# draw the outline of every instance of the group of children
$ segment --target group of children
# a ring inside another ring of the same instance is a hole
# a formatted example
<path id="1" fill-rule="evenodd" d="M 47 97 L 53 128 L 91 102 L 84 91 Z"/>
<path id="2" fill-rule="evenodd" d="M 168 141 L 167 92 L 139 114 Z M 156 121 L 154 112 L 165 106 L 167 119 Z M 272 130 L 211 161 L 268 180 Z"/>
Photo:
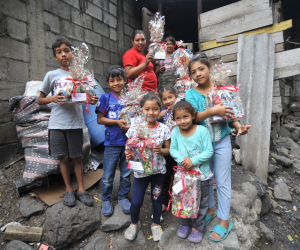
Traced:
<path id="1" fill-rule="evenodd" d="M 114 213 L 111 198 L 114 179 L 117 165 L 120 171 L 120 183 L 118 195 L 118 202 L 124 213 L 131 213 L 131 224 L 125 232 L 125 239 L 134 240 L 141 226 L 139 216 L 147 187 L 151 182 L 151 195 L 153 210 L 153 223 L 151 227 L 154 241 L 159 241 L 163 232 L 160 223 L 161 214 L 165 209 L 169 199 L 167 190 L 170 186 L 174 166 L 179 166 L 189 170 L 201 171 L 201 199 L 198 217 L 194 219 L 187 219 L 179 218 L 180 227 L 177 232 L 178 237 L 185 238 L 194 243 L 199 243 L 202 239 L 207 226 L 214 217 L 219 216 L 220 221 L 208 235 L 211 240 L 217 241 L 224 240 L 232 228 L 232 224 L 229 220 L 229 216 L 231 196 L 231 147 L 229 134 L 232 127 L 236 128 L 238 136 L 246 134 L 251 126 L 242 126 L 238 121 L 215 124 L 210 124 L 207 120 L 210 116 L 217 115 L 223 117 L 230 117 L 233 113 L 229 107 L 225 107 L 221 103 L 212 108 L 207 109 L 206 95 L 213 88 L 210 78 L 210 65 L 206 56 L 202 54 L 190 60 L 188 68 L 190 75 L 198 86 L 186 92 L 185 100 L 180 101 L 175 89 L 171 86 L 163 87 L 156 92 L 147 92 L 139 103 L 143 114 L 147 118 L 148 128 L 152 130 L 152 136 L 158 144 L 152 151 L 157 155 L 157 173 L 150 175 L 134 172 L 132 202 L 127 199 L 131 187 L 130 172 L 127 165 L 131 155 L 125 149 L 126 139 L 136 137 L 136 125 L 128 126 L 126 122 L 120 119 L 120 112 L 125 106 L 118 103 L 120 97 L 127 80 L 125 70 L 119 66 L 111 66 L 106 73 L 106 81 L 111 89 L 111 93 L 106 93 L 101 96 L 99 102 L 96 96 L 92 98 L 91 103 L 96 104 L 97 122 L 106 126 L 104 147 L 105 146 L 102 183 L 102 213 L 106 216 L 110 216 Z M 82 163 L 81 156 L 83 119 L 81 105 L 63 105 L 63 100 L 60 94 L 49 97 L 45 97 L 54 89 L 56 80 L 66 75 L 71 56 L 70 44 L 64 40 L 58 40 L 53 45 L 54 58 L 61 64 L 60 69 L 48 72 L 45 77 L 38 103 L 42 105 L 54 102 L 49 123 L 49 150 L 52 156 L 60 157 L 61 170 L 66 186 L 66 193 L 64 199 L 64 204 L 71 207 L 75 205 L 75 197 L 89 206 L 93 206 L 93 200 L 83 188 L 82 181 Z M 76 193 L 71 189 L 70 182 L 69 158 L 73 159 L 75 172 L 79 186 Z M 214 202 L 213 179 L 215 179 L 218 197 L 218 210 L 214 208 Z"/>

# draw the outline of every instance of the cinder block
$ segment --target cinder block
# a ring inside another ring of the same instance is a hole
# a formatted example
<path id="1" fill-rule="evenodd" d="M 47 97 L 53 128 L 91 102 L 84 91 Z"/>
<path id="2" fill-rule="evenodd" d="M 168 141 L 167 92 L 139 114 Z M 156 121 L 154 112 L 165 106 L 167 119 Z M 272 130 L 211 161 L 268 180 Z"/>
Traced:
<path id="1" fill-rule="evenodd" d="M 92 29 L 92 17 L 83 13 L 81 15 L 80 12 L 78 10 L 72 9 L 72 13 L 71 14 L 72 18 L 72 22 L 79 25 L 89 29 Z"/>
<path id="2" fill-rule="evenodd" d="M 116 6 L 117 4 L 117 0 L 111 0 L 111 2 L 115 4 Z"/>
<path id="3" fill-rule="evenodd" d="M 94 32 L 89 30 L 85 30 L 85 41 L 87 41 L 87 42 L 95 45 L 98 46 L 102 47 L 102 36 Z"/>
<path id="4" fill-rule="evenodd" d="M 25 90 L 25 82 L 14 82 L 4 81 L 0 81 L 0 100 L 6 101 L 15 96 L 22 95 L 24 95 L 23 94 Z"/>
<path id="5" fill-rule="evenodd" d="M 56 40 L 57 39 L 62 37 L 59 35 L 57 35 L 53 33 L 48 31 L 47 33 L 46 31 L 46 43 L 48 47 L 48 48 L 52 48 L 52 45 Z"/>
<path id="6" fill-rule="evenodd" d="M 139 20 L 135 17 L 130 17 L 130 26 L 134 28 L 135 29 L 142 29 L 142 24 L 141 20 Z"/>
<path id="7" fill-rule="evenodd" d="M 116 42 L 111 40 L 112 39 L 106 38 L 104 36 L 103 41 L 103 47 L 108 50 L 114 52 L 118 51 L 117 50 L 117 44 Z"/>
<path id="8" fill-rule="evenodd" d="M 66 21 L 61 21 L 61 34 L 63 34 L 68 37 L 81 41 L 85 40 L 84 39 L 84 31 L 82 27 L 76 25 Z"/>
<path id="9" fill-rule="evenodd" d="M 93 30 L 97 33 L 101 34 L 102 36 L 109 37 L 109 28 L 110 30 L 109 26 L 104 23 L 102 22 L 104 21 L 99 21 L 99 20 L 94 18 L 93 21 Z"/>
<path id="10" fill-rule="evenodd" d="M 1 43 L 0 50 L 0 55 L 5 57 L 20 60 L 24 60 L 22 61 L 28 62 L 29 60 L 29 48 L 27 44 L 26 43 L 20 42 L 8 37 L 0 37 L 0 45 Z"/>
<path id="11" fill-rule="evenodd" d="M 23 83 L 28 81 L 29 80 L 28 67 L 28 63 L 12 60 L 10 60 L 12 59 L 8 60 L 8 80 L 13 81 L 21 82 Z"/>
<path id="12" fill-rule="evenodd" d="M 104 71 L 105 72 L 106 72 L 108 68 L 112 66 L 114 64 L 107 63 L 103 63 Z"/>
<path id="13" fill-rule="evenodd" d="M 106 11 L 109 11 L 109 1 L 107 0 L 93 0 L 93 3 L 101 8 Z"/>
<path id="14" fill-rule="evenodd" d="M 126 35 L 125 36 L 125 46 L 129 47 L 132 46 L 131 37 Z"/>
<path id="15" fill-rule="evenodd" d="M 13 18 L 7 17 L 7 31 L 10 37 L 20 40 L 24 40 L 23 41 L 26 39 L 27 33 L 26 23 L 23 22 Z"/>
<path id="16" fill-rule="evenodd" d="M 98 81 L 101 86 L 105 92 L 106 93 L 111 92 L 111 90 L 106 81 L 105 76 L 99 75 L 95 75 L 95 77 Z"/>
<path id="17" fill-rule="evenodd" d="M 93 63 L 94 73 L 98 75 L 104 75 L 103 63 L 99 61 L 94 61 Z"/>
<path id="18" fill-rule="evenodd" d="M 23 2 L 16 0 L 11 0 L 7 1 L 0 1 L 0 10 L 3 14 L 16 18 L 20 20 L 25 21 L 27 20 L 26 9 L 26 4 Z"/>
<path id="19" fill-rule="evenodd" d="M 104 11 L 103 12 L 103 19 L 104 23 L 108 24 L 111 27 L 116 28 L 117 24 L 117 19 L 112 15 Z"/>
<path id="20" fill-rule="evenodd" d="M 110 14 L 114 15 L 115 17 L 117 14 L 117 8 L 115 4 L 114 6 L 114 4 L 110 2 L 109 5 L 109 10 Z"/>
<path id="21" fill-rule="evenodd" d="M 42 232 L 43 228 L 39 227 L 18 226 L 14 225 L 8 225 L 3 236 L 3 239 L 8 240 L 17 240 L 34 242 L 38 242 L 40 241 L 42 236 Z"/>
<path id="22" fill-rule="evenodd" d="M 1 146 L 0 147 L 0 164 L 2 164 L 7 161 L 16 154 L 19 153 L 24 154 L 24 149 L 22 147 L 20 142 L 17 143 L 9 144 L 8 144 Z"/>
<path id="23" fill-rule="evenodd" d="M 5 80 L 7 78 L 8 72 L 7 60 L 5 58 L 1 58 L 0 61 L 0 80 Z"/>
<path id="24" fill-rule="evenodd" d="M 62 0 L 65 2 L 78 9 L 79 9 L 79 1 L 69 0 Z"/>
<path id="25" fill-rule="evenodd" d="M 123 7 L 124 9 L 129 15 L 134 16 L 134 7 L 125 1 L 123 1 Z"/>
<path id="26" fill-rule="evenodd" d="M 124 24 L 124 26 L 125 34 L 131 37 L 132 34 L 134 30 L 133 28 L 126 24 Z"/>
<path id="27" fill-rule="evenodd" d="M 117 41 L 117 33 L 115 29 L 111 28 L 110 29 L 110 39 L 111 39 L 115 41 Z"/>
<path id="28" fill-rule="evenodd" d="M 44 12 L 44 18 L 45 24 L 47 24 L 49 26 L 50 30 L 56 33 L 59 33 L 60 31 L 60 27 L 59 18 L 56 16 L 49 13 L 45 11 Z"/>
<path id="29" fill-rule="evenodd" d="M 103 62 L 109 63 L 110 61 L 110 52 L 104 49 L 95 47 L 94 50 L 94 60 L 97 60 Z"/>
<path id="30" fill-rule="evenodd" d="M 129 26 L 130 24 L 130 20 L 131 16 L 126 12 L 124 10 L 123 15 L 124 19 L 124 23 L 128 24 Z"/>
<path id="31" fill-rule="evenodd" d="M 114 64 L 118 64 L 122 65 L 122 60 L 119 61 L 118 55 L 115 53 L 111 53 L 111 63 Z"/>
<path id="32" fill-rule="evenodd" d="M 88 5 L 88 9 L 87 7 L 86 13 L 94 17 L 99 20 L 103 20 L 102 17 L 102 9 L 93 4 L 89 2 Z"/>
<path id="33" fill-rule="evenodd" d="M 61 1 L 57 0 L 44 0 L 44 8 L 50 12 L 59 16 L 65 19 L 69 19 L 70 21 L 71 11 L 71 7 L 67 4 Z"/>
<path id="34" fill-rule="evenodd" d="M 16 125 L 12 123 L 3 123 L 5 124 L 0 124 L 0 145 L 12 143 L 20 141 L 19 140 L 19 138 L 17 136 Z"/>
<path id="35" fill-rule="evenodd" d="M 11 120 L 11 113 L 9 108 L 9 104 L 6 100 L 6 102 L 0 102 L 0 123 L 10 122 Z"/>
<path id="36" fill-rule="evenodd" d="M 4 33 L 6 30 L 6 20 L 3 14 L 0 13 L 0 34 Z"/>
<path id="37" fill-rule="evenodd" d="M 52 49 L 47 49 L 47 53 L 46 51 L 47 55 L 46 58 L 47 62 L 47 66 L 51 66 L 56 68 L 60 67 L 60 65 L 58 61 L 54 58 Z"/>

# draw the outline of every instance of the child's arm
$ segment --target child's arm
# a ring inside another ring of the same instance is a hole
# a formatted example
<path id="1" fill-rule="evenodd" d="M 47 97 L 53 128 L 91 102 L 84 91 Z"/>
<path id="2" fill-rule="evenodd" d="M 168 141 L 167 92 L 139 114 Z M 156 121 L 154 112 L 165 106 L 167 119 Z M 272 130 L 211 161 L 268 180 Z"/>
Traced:
<path id="1" fill-rule="evenodd" d="M 237 131 L 237 137 L 241 135 L 243 135 L 247 134 L 249 129 L 250 129 L 251 125 L 241 125 L 238 121 L 234 121 L 232 124 L 232 125 Z"/>
<path id="2" fill-rule="evenodd" d="M 127 126 L 126 127 L 127 122 L 123 120 L 116 120 L 110 119 L 105 117 L 104 114 L 99 111 L 97 113 L 97 123 L 100 124 L 108 126 L 116 125 L 120 127 L 123 130 L 127 130 L 131 127 Z"/>
<path id="3" fill-rule="evenodd" d="M 97 95 L 95 93 L 95 95 L 91 97 L 90 104 L 94 105 L 98 102 L 98 98 L 99 99 Z"/>
<path id="4" fill-rule="evenodd" d="M 64 103 L 64 98 L 65 97 L 61 96 L 62 92 L 61 90 L 57 95 L 46 97 L 46 94 L 42 92 L 40 92 L 40 95 L 37 101 L 38 104 L 41 105 L 46 105 L 52 102 L 56 103 L 60 105 L 63 105 Z"/>
<path id="5" fill-rule="evenodd" d="M 178 142 L 176 137 L 177 133 L 177 131 L 175 131 L 176 128 L 172 131 L 171 136 L 171 141 L 170 150 L 170 154 L 174 159 L 177 163 L 183 163 L 181 162 L 185 159 L 184 158 L 179 152 L 178 149 Z"/>
<path id="6" fill-rule="evenodd" d="M 170 155 L 169 151 L 170 149 L 170 144 L 171 140 L 169 138 L 168 140 L 164 140 L 164 148 L 160 148 L 162 147 L 159 145 L 157 145 L 157 146 L 153 148 L 153 151 L 158 154 L 160 154 L 166 156 Z"/>

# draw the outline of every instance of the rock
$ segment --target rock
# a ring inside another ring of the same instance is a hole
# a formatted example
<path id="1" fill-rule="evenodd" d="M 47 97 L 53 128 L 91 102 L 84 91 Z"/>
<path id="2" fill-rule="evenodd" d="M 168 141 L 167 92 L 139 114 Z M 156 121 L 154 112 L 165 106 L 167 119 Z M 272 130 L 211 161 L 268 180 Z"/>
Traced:
<path id="1" fill-rule="evenodd" d="M 286 124 L 283 124 L 283 127 L 290 132 L 292 132 L 296 130 L 296 128 L 294 124 L 290 123 Z"/>
<path id="2" fill-rule="evenodd" d="M 291 133 L 286 129 L 284 127 L 280 127 L 280 130 L 278 134 L 282 137 L 291 137 Z"/>
<path id="3" fill-rule="evenodd" d="M 261 199 L 257 198 L 256 200 L 255 198 L 255 201 L 252 207 L 252 208 L 258 216 L 261 212 L 262 208 L 262 204 Z"/>
<path id="4" fill-rule="evenodd" d="M 241 189 L 242 189 L 244 194 L 249 198 L 250 202 L 250 207 L 252 207 L 252 205 L 253 205 L 257 195 L 257 191 L 256 187 L 249 182 L 248 182 L 241 184 Z"/>
<path id="5" fill-rule="evenodd" d="M 262 208 L 261 211 L 261 216 L 268 213 L 272 207 L 272 200 L 269 195 L 269 194 L 264 195 L 266 196 L 261 197 Z"/>
<path id="6" fill-rule="evenodd" d="M 19 240 L 14 240 L 12 241 L 7 244 L 5 249 L 8 250 L 34 250 L 34 249 L 30 247 L 30 246 L 23 242 Z"/>
<path id="7" fill-rule="evenodd" d="M 276 184 L 277 183 L 287 183 L 286 178 L 281 176 L 275 179 Z"/>
<path id="8" fill-rule="evenodd" d="M 23 217 L 29 217 L 33 215 L 37 215 L 43 213 L 44 209 L 43 205 L 35 199 L 27 195 L 28 196 L 25 196 L 20 200 L 19 205 L 20 210 Z"/>
<path id="9" fill-rule="evenodd" d="M 298 210 L 293 213 L 294 218 L 300 221 L 300 210 Z"/>
<path id="10" fill-rule="evenodd" d="M 274 164 L 270 163 L 268 165 L 268 173 L 271 174 L 275 173 L 276 169 L 276 166 Z"/>
<path id="11" fill-rule="evenodd" d="M 297 142 L 299 140 L 300 134 L 298 129 L 294 131 L 291 133 L 291 136 L 294 142 Z"/>
<path id="12" fill-rule="evenodd" d="M 130 225 L 131 221 L 130 214 L 124 214 L 119 204 L 117 204 L 114 209 L 114 211 L 113 215 L 103 222 L 101 229 L 103 231 L 110 231 L 117 230 L 121 228 L 127 227 Z"/>
<path id="13" fill-rule="evenodd" d="M 300 171 L 300 160 L 296 159 L 294 159 L 293 162 L 294 163 L 293 166 L 296 170 Z"/>
<path id="14" fill-rule="evenodd" d="M 275 145 L 278 147 L 283 147 L 289 150 L 291 149 L 291 144 L 288 142 L 281 142 Z"/>
<path id="15" fill-rule="evenodd" d="M 248 223 L 249 215 L 250 212 L 249 209 L 251 206 L 252 205 L 248 197 L 243 194 L 238 192 L 234 190 L 232 190 L 231 205 L 231 209 L 234 214 L 242 219 L 243 223 Z"/>
<path id="16" fill-rule="evenodd" d="M 279 147 L 281 148 L 277 148 L 278 151 L 280 155 L 286 156 L 286 158 L 289 154 L 289 150 L 283 147 Z"/>
<path id="17" fill-rule="evenodd" d="M 113 241 L 113 245 L 112 245 L 114 249 L 118 249 L 122 250 L 129 249 L 127 250 L 132 249 L 133 245 L 134 247 L 139 246 L 144 246 L 147 242 L 146 236 L 145 238 L 142 228 L 138 233 L 136 238 L 132 241 L 130 241 L 124 238 L 124 234 L 114 236 L 111 240 L 112 243 Z M 142 249 L 141 247 L 140 249 Z"/>
<path id="18" fill-rule="evenodd" d="M 256 178 L 256 179 L 251 183 L 255 186 L 257 190 L 257 194 L 259 197 L 263 197 L 267 192 L 268 187 L 268 183 L 266 181 L 262 180 L 257 177 Z"/>
<path id="19" fill-rule="evenodd" d="M 270 154 L 277 162 L 278 163 L 283 166 L 286 167 L 291 167 L 293 166 L 293 162 L 289 159 L 283 156 L 275 154 L 276 153 L 270 153 Z"/>
<path id="20" fill-rule="evenodd" d="M 300 187 L 295 187 L 295 193 L 298 195 L 300 195 Z"/>
<path id="21" fill-rule="evenodd" d="M 279 215 L 282 213 L 277 209 L 273 209 L 273 211 L 272 212 Z"/>
<path id="22" fill-rule="evenodd" d="M 289 155 L 293 155 L 296 158 L 300 160 L 300 146 L 296 143 L 290 138 L 285 138 L 287 142 L 291 144 L 291 148 L 289 152 L 291 154 Z"/>
<path id="23" fill-rule="evenodd" d="M 284 183 L 280 183 L 274 186 L 274 195 L 276 199 L 278 199 L 286 201 L 292 201 L 292 198 L 289 192 L 288 186 Z"/>
<path id="24" fill-rule="evenodd" d="M 241 156 L 240 149 L 233 149 L 233 152 L 235 160 L 238 165 L 242 165 L 242 160 Z"/>
<path id="25" fill-rule="evenodd" d="M 44 235 L 43 240 L 54 247 L 58 249 L 62 249 L 63 248 L 75 240 L 78 240 L 88 234 L 96 230 L 100 227 L 101 218 L 99 209 L 95 207 L 89 207 L 83 204 L 82 202 L 76 201 L 76 206 L 72 208 L 64 206 L 62 201 L 47 209 L 46 214 L 46 218 L 43 231 Z"/>
<path id="26" fill-rule="evenodd" d="M 107 238 L 105 236 L 101 236 L 96 238 L 95 238 L 85 246 L 84 250 L 105 250 L 109 248 L 109 244 L 111 242 L 108 242 Z"/>
<path id="27" fill-rule="evenodd" d="M 267 227 L 261 222 L 259 222 L 259 225 L 261 230 L 265 235 L 267 239 L 268 240 L 273 243 L 275 242 L 275 240 L 274 233 Z"/>
<path id="28" fill-rule="evenodd" d="M 19 240 L 32 242 L 33 241 L 35 242 L 39 242 L 41 239 L 43 231 L 43 228 L 39 227 L 33 227 L 18 225 L 8 225 L 5 230 L 3 237 L 3 239 L 8 240 Z"/>
<path id="29" fill-rule="evenodd" d="M 240 247 L 237 235 L 236 233 L 231 231 L 228 236 L 225 240 L 220 242 L 221 249 L 228 250 L 240 250 Z"/>
<path id="30" fill-rule="evenodd" d="M 292 103 L 290 107 L 291 111 L 295 112 L 299 112 L 300 111 L 300 107 L 299 103 L 295 102 L 293 103 Z"/>
<path id="31" fill-rule="evenodd" d="M 275 200 L 272 200 L 272 207 L 276 209 L 279 205 L 278 204 Z"/>

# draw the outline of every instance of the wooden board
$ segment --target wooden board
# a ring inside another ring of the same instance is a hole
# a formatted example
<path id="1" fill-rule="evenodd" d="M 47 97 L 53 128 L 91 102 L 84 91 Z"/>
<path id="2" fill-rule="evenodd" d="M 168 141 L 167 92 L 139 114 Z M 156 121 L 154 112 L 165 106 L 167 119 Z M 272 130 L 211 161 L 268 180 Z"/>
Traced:
<path id="1" fill-rule="evenodd" d="M 216 24 L 230 20 L 236 18 L 255 12 L 269 8 L 269 0 L 246 0 L 244 1 L 239 1 L 235 3 L 227 5 L 223 7 L 215 9 L 211 11 L 206 12 L 200 15 L 201 27 L 203 28 Z"/>
<path id="2" fill-rule="evenodd" d="M 233 62 L 225 63 L 231 71 L 229 75 L 230 76 L 236 76 L 237 74 L 237 61 Z"/>
<path id="3" fill-rule="evenodd" d="M 255 34 L 270 33 L 270 34 L 278 32 L 283 31 L 292 27 L 292 19 L 285 21 L 275 24 L 271 26 L 266 27 L 241 33 L 242 34 L 246 36 L 251 34 Z M 215 40 L 210 41 L 202 43 L 200 45 L 201 50 L 207 50 L 235 43 L 239 42 L 238 41 L 238 33 L 237 35 L 231 36 L 229 37 L 236 37 L 236 40 L 227 42 L 216 43 L 218 42 Z"/>
<path id="4" fill-rule="evenodd" d="M 282 107 L 281 98 L 280 96 L 278 97 L 273 97 L 272 102 L 272 113 L 282 113 Z"/>
<path id="5" fill-rule="evenodd" d="M 275 47 L 275 52 L 278 53 L 276 52 L 280 52 L 284 51 L 284 43 L 279 43 L 281 44 L 276 44 Z"/>
<path id="6" fill-rule="evenodd" d="M 289 77 L 291 76 L 300 74 L 300 48 L 297 48 L 299 49 L 295 49 L 281 52 L 275 54 L 275 68 L 274 77 L 275 79 Z"/>
<path id="7" fill-rule="evenodd" d="M 233 19 L 220 23 L 209 26 L 204 28 L 200 28 L 200 42 L 207 42 L 219 38 L 232 35 L 241 33 L 247 31 L 252 30 L 263 27 L 273 24 L 272 8 L 268 8 L 263 10 L 259 11 L 243 16 Z"/>
<path id="8" fill-rule="evenodd" d="M 237 61 L 237 53 L 233 53 L 235 54 L 231 54 L 216 58 L 217 59 L 209 59 L 209 60 L 211 64 L 211 65 L 216 64 L 223 62 L 223 63 Z"/>
<path id="9" fill-rule="evenodd" d="M 280 93 L 279 80 L 275 80 L 273 84 L 273 97 L 279 97 L 280 95 Z"/>

